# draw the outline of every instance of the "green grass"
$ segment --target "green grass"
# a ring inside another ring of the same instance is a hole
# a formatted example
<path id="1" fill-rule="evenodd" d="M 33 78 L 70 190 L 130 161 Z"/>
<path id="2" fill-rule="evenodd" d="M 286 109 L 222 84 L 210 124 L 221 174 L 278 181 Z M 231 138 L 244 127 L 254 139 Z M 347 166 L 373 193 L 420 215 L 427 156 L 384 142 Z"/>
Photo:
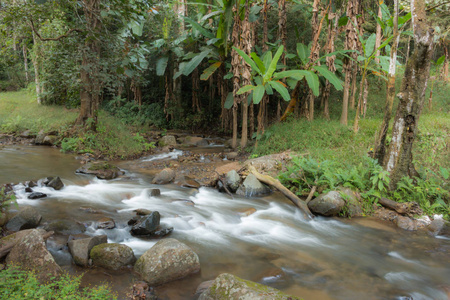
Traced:
<path id="1" fill-rule="evenodd" d="M 0 93 L 0 131 L 4 133 L 19 133 L 28 129 L 36 133 L 43 129 L 48 132 L 54 130 L 58 131 L 62 128 L 67 128 L 74 122 L 78 114 L 77 110 L 68 110 L 61 106 L 38 105 L 36 98 L 26 91 L 20 91 L 18 92 L 12 92 Z"/>
<path id="2" fill-rule="evenodd" d="M 87 153 L 91 153 L 111 158 L 117 158 L 122 159 L 135 157 L 154 147 L 153 144 L 149 143 L 140 135 L 133 132 L 133 128 L 124 124 L 123 122 L 103 111 L 99 112 L 99 120 L 97 132 L 73 129 L 73 125 L 78 115 L 78 110 L 73 109 L 69 110 L 61 106 L 47 105 L 39 105 L 32 93 L 25 91 L 15 92 L 0 93 L 0 133 L 15 134 L 19 134 L 26 130 L 30 130 L 35 134 L 42 130 L 46 132 L 56 131 L 62 136 L 70 135 L 61 141 L 62 150 L 66 152 Z"/>

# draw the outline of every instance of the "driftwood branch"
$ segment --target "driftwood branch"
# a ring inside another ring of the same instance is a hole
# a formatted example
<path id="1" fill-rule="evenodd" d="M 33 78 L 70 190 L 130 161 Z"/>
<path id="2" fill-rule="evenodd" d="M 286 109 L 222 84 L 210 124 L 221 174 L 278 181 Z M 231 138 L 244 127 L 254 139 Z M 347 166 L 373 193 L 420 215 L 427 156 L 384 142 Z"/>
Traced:
<path id="1" fill-rule="evenodd" d="M 313 198 L 315 191 L 316 193 L 317 186 L 313 186 L 306 200 L 305 201 L 306 205 L 307 204 L 312 200 L 312 196 Z"/>
<path id="2" fill-rule="evenodd" d="M 423 213 L 423 212 L 420 207 L 416 202 L 411 202 L 401 203 L 382 197 L 381 197 L 378 202 L 383 206 L 387 208 L 395 211 L 400 214 L 405 215 L 411 216 L 416 214 L 419 215 Z"/>
<path id="3" fill-rule="evenodd" d="M 281 184 L 278 180 L 268 175 L 264 175 L 259 173 L 254 167 L 250 165 L 248 169 L 258 180 L 275 188 L 278 190 L 297 206 L 303 213 L 307 218 L 312 219 L 314 216 L 310 211 L 308 207 L 304 201 L 299 198 L 293 193 L 288 189 Z"/>
<path id="4" fill-rule="evenodd" d="M 43 38 L 40 34 L 36 29 L 32 18 L 30 18 L 30 22 L 32 30 L 41 41 L 57 41 L 64 38 L 68 37 L 72 32 L 84 32 L 80 29 L 70 29 L 64 34 L 54 38 Z"/>

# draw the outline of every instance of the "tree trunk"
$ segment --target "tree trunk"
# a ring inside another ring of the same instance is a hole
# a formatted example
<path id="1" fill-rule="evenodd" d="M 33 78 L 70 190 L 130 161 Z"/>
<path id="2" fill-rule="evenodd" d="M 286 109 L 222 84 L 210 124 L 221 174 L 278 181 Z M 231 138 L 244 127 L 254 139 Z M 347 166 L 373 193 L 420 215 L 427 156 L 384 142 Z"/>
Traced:
<path id="1" fill-rule="evenodd" d="M 398 0 L 394 0 L 394 24 L 393 39 L 393 43 L 390 54 L 390 63 L 387 86 L 387 94 L 385 107 L 384 116 L 379 135 L 375 147 L 374 156 L 380 164 L 384 161 L 384 157 L 386 152 L 385 146 L 385 142 L 390 120 L 391 119 L 393 104 L 395 96 L 395 84 L 396 62 L 398 43 L 400 37 L 398 31 Z"/>
<path id="2" fill-rule="evenodd" d="M 199 72 L 197 67 L 193 72 L 192 75 L 192 108 L 193 112 L 201 113 L 199 112 L 201 112 L 198 95 L 199 87 L 200 89 L 199 82 Z"/>
<path id="3" fill-rule="evenodd" d="M 382 30 L 381 25 L 377 22 L 376 32 L 376 36 L 375 49 L 377 49 L 376 52 L 375 62 L 378 64 L 379 62 L 380 50 L 377 48 L 379 48 L 381 44 L 382 34 Z M 378 18 L 382 20 L 382 13 L 381 4 L 379 4 L 383 2 L 379 2 L 378 11 Z"/>
<path id="4" fill-rule="evenodd" d="M 312 36 L 318 38 L 320 35 L 320 26 L 318 17 L 320 0 L 314 0 L 313 4 L 312 13 L 311 25 L 312 31 Z M 316 97 L 314 95 L 311 89 L 309 89 L 308 100 L 308 104 L 307 119 L 312 122 L 314 118 L 314 106 Z M 310 65 L 319 58 L 319 54 L 320 48 L 317 42 L 317 46 L 311 49 L 310 60 Z"/>
<path id="5" fill-rule="evenodd" d="M 442 69 L 441 76 L 441 80 L 446 81 L 450 80 L 449 79 L 449 55 L 447 46 L 444 45 L 444 53 L 445 57 Z M 445 41 L 444 42 L 445 44 Z"/>
<path id="6" fill-rule="evenodd" d="M 29 77 L 28 62 L 27 48 L 24 41 L 24 43 L 22 48 L 23 52 L 24 62 L 24 66 L 26 82 L 28 85 L 29 81 Z"/>
<path id="7" fill-rule="evenodd" d="M 232 61 L 231 61 L 233 76 L 233 95 L 234 101 L 232 109 L 233 115 L 233 126 L 232 143 L 231 145 L 234 150 L 237 146 L 238 124 L 238 105 L 241 101 L 241 97 L 236 93 L 240 88 L 240 78 L 241 64 L 242 60 L 238 53 L 233 49 L 231 52 Z M 239 5 L 239 1 L 236 5 L 236 10 L 234 18 L 234 22 L 232 36 L 232 43 L 236 48 L 240 48 L 240 28 Z"/>
<path id="8" fill-rule="evenodd" d="M 244 18 L 242 22 L 241 31 L 241 39 L 242 49 L 249 57 L 253 46 L 251 43 L 252 39 L 252 30 L 251 25 L 249 21 L 249 15 L 250 11 L 249 0 L 247 0 L 245 4 L 245 14 Z M 241 147 L 243 149 L 247 146 L 248 138 L 248 102 L 247 98 L 250 93 L 245 93 L 242 97 L 242 122 Z M 251 67 L 243 60 L 241 65 L 242 69 L 241 73 L 242 75 L 242 82 L 243 86 L 251 84 Z"/>
<path id="9" fill-rule="evenodd" d="M 339 13 L 329 13 L 328 20 L 329 18 L 328 34 L 327 32 L 328 37 L 328 41 L 326 45 L 326 55 L 335 51 L 335 38 L 337 33 L 338 25 L 338 19 Z M 324 117 L 329 120 L 330 119 L 329 112 L 329 99 L 331 88 L 331 84 L 327 79 L 326 82 L 322 95 L 323 108 L 324 112 Z M 336 55 L 326 57 L 326 63 L 328 68 L 331 72 L 335 73 L 336 70 L 334 60 L 335 62 Z M 334 19 L 334 25 L 332 20 Z"/>
<path id="10" fill-rule="evenodd" d="M 394 190 L 397 186 L 397 184 L 402 177 L 412 174 L 415 170 L 412 164 L 412 148 L 418 129 L 418 123 L 423 107 L 425 100 L 425 95 L 430 69 L 430 65 L 433 49 L 434 29 L 427 24 L 425 0 L 411 0 L 412 16 L 412 21 L 415 43 L 414 52 L 407 63 L 402 83 L 401 91 L 398 95 L 400 101 L 397 110 L 396 116 L 394 120 L 392 138 L 391 142 L 384 161 L 384 165 L 386 169 L 390 174 L 390 180 L 389 189 Z"/>
<path id="11" fill-rule="evenodd" d="M 351 89 L 352 93 L 350 98 L 350 102 L 349 104 L 351 109 L 353 110 L 355 107 L 355 103 L 357 88 L 357 80 L 358 66 L 355 62 L 353 65 L 352 76 L 352 84 Z"/>
<path id="12" fill-rule="evenodd" d="M 39 43 L 40 43 L 36 37 L 36 35 L 33 31 L 33 34 L 32 32 L 34 48 L 33 46 L 34 54 L 34 56 L 32 56 L 32 61 L 34 69 L 35 77 L 35 87 L 37 99 L 38 104 L 42 104 L 41 86 L 40 79 L 40 47 Z"/>

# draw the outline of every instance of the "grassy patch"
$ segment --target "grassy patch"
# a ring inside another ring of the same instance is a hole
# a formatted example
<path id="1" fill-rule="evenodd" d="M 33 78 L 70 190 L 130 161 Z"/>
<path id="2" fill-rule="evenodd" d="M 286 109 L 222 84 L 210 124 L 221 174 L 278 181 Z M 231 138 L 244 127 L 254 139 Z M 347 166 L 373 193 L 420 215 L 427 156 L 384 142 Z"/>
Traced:
<path id="1" fill-rule="evenodd" d="M 28 129 L 36 133 L 43 129 L 47 131 L 58 131 L 62 128 L 68 128 L 75 120 L 78 114 L 77 110 L 68 110 L 61 106 L 47 105 L 39 105 L 34 97 L 29 92 L 23 91 L 15 92 L 0 93 L 0 131 L 4 133 L 19 133 Z"/>

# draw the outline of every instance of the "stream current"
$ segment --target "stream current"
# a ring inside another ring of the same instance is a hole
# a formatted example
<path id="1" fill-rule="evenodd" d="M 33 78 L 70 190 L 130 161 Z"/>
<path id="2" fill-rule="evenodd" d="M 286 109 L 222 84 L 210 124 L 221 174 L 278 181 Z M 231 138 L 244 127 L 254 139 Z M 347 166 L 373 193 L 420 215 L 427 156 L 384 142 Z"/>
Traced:
<path id="1" fill-rule="evenodd" d="M 107 234 L 109 243 L 122 243 L 131 247 L 137 258 L 158 241 L 138 238 L 130 235 L 127 221 L 135 215 L 133 209 L 142 208 L 160 212 L 162 225 L 174 227 L 174 232 L 169 236 L 187 244 L 199 255 L 201 267 L 199 274 L 155 288 L 159 299 L 196 299 L 194 293 L 198 284 L 225 272 L 234 274 L 242 278 L 263 283 L 307 300 L 346 299 L 449 299 L 450 279 L 450 239 L 443 237 L 432 237 L 420 232 L 408 232 L 398 229 L 390 224 L 369 218 L 337 219 L 318 217 L 311 221 L 305 220 L 299 210 L 277 193 L 261 198 L 230 197 L 210 188 L 191 189 L 170 185 L 159 186 L 150 184 L 151 180 L 145 173 L 128 172 L 120 178 L 109 181 L 99 180 L 91 176 L 74 174 L 80 163 L 72 155 L 62 154 L 56 149 L 44 147 L 0 147 L 0 184 L 12 182 L 16 183 L 48 176 L 60 176 L 66 185 L 60 192 L 46 187 L 35 187 L 34 191 L 46 193 L 49 197 L 38 200 L 29 200 L 23 189 L 17 188 L 18 204 L 34 206 L 43 216 L 43 223 L 59 219 L 69 219 L 84 223 L 88 235 Z M 48 239 L 48 247 L 58 263 L 71 274 L 84 274 L 83 284 L 96 284 L 108 281 L 123 299 L 131 284 L 138 279 L 131 271 L 112 272 L 98 268 L 84 269 L 72 265 L 70 255 L 65 248 L 57 247 L 58 237 Z M 96 222 L 104 216 L 114 218 L 117 228 L 109 230 L 96 230 Z M 146 191 L 150 188 L 160 188 L 161 196 L 152 198 Z M 168 159 L 172 157 L 145 157 L 141 160 Z M 242 212 L 255 208 L 255 213 L 248 215 Z M 90 213 L 81 208 L 90 208 L 98 213 Z M 126 172 L 127 162 L 119 164 Z"/>

